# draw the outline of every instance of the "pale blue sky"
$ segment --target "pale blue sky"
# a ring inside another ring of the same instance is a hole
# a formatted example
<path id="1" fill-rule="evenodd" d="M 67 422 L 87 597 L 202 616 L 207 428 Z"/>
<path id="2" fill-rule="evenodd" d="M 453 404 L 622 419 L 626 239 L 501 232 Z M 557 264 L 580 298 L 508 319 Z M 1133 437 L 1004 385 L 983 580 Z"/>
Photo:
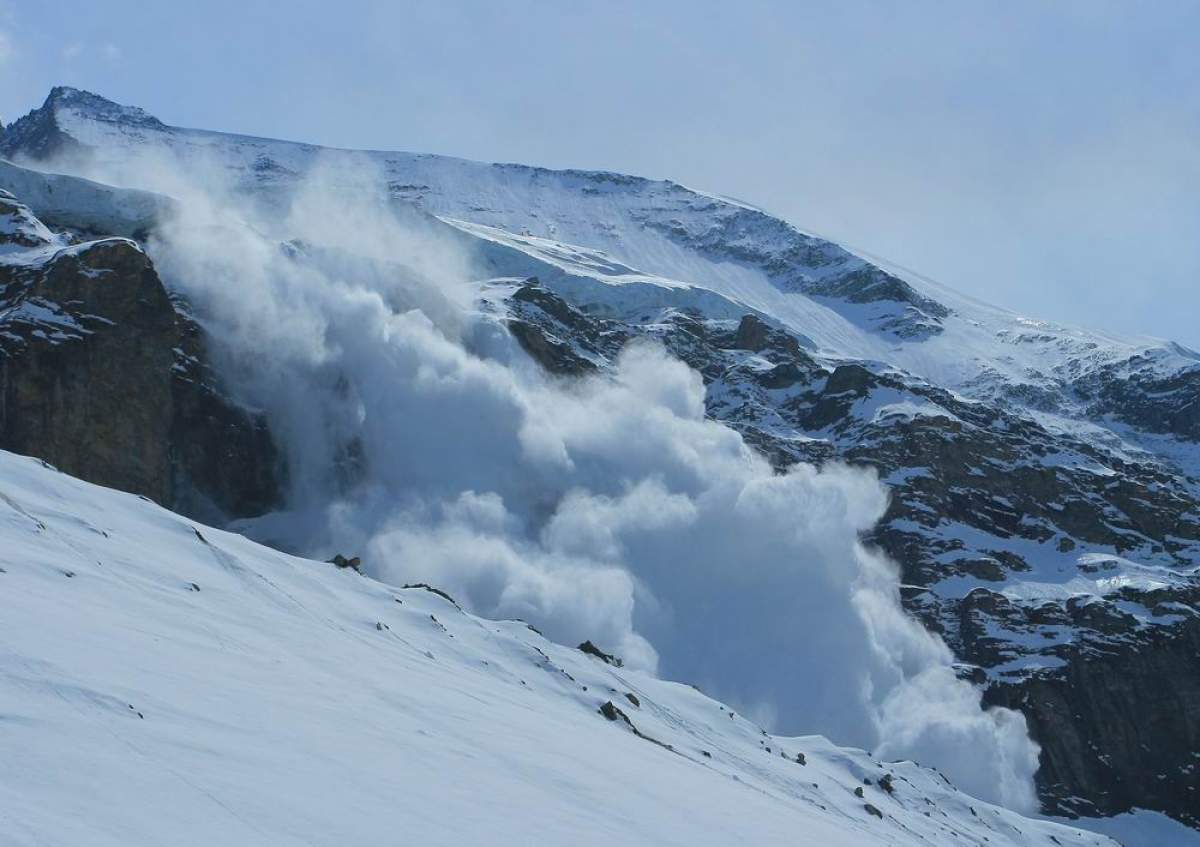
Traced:
<path id="1" fill-rule="evenodd" d="M 965 2 L 501 2 L 135 2 L 128 0 L 0 0 L 0 117 L 7 121 L 39 104 L 52 84 L 71 84 L 144 108 L 169 123 L 356 147 L 415 150 L 558 167 L 601 168 L 661 177 L 754 202 L 804 227 L 898 262 L 962 290 L 1029 314 L 1124 332 L 1160 335 L 1200 345 L 1200 2 Z"/>

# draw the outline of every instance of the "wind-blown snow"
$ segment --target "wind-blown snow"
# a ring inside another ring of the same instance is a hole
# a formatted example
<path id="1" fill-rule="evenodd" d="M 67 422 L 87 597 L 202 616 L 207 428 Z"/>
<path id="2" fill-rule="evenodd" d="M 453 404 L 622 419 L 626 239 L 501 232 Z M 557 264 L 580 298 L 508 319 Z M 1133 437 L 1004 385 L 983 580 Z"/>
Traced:
<path id="1" fill-rule="evenodd" d="M 479 620 L 432 591 L 399 589 L 326 564 L 298 559 L 182 518 L 139 498 L 82 483 L 30 459 L 0 452 L 0 789 L 0 840 L 7 845 L 170 845 L 487 844 L 703 845 L 799 843 L 829 845 L 1112 845 L 1111 840 L 1074 828 L 1026 819 L 956 792 L 938 775 L 909 763 L 887 763 L 816 737 L 778 738 L 688 686 L 663 682 L 639 670 L 618 668 L 540 637 L 521 622 Z M 630 720 L 607 721 L 597 710 L 610 701 Z M 879 781 L 892 773 L 891 794 Z"/>
<path id="2" fill-rule="evenodd" d="M 262 216 L 211 191 L 173 187 L 181 210 L 149 246 L 166 281 L 187 295 L 211 330 L 226 374 L 245 398 L 265 410 L 287 449 L 294 487 L 292 509 L 241 526 L 254 537 L 313 554 L 362 553 L 369 572 L 392 584 L 427 580 L 448 589 L 480 615 L 529 619 L 561 644 L 592 639 L 642 669 L 693 682 L 782 732 L 820 731 L 839 741 L 938 764 L 965 789 L 1016 807 L 1031 808 L 1037 753 L 1019 713 L 981 709 L 979 691 L 955 678 L 948 648 L 901 612 L 895 569 L 857 541 L 885 511 L 886 491 L 867 472 L 799 466 L 780 476 L 733 431 L 704 417 L 704 387 L 699 375 L 652 346 L 627 348 L 615 375 L 567 385 L 548 380 L 492 317 L 472 311 L 481 271 L 495 254 L 464 252 L 461 233 L 425 219 L 400 220 L 376 191 L 377 175 L 336 161 L 316 170 L 282 215 Z"/>

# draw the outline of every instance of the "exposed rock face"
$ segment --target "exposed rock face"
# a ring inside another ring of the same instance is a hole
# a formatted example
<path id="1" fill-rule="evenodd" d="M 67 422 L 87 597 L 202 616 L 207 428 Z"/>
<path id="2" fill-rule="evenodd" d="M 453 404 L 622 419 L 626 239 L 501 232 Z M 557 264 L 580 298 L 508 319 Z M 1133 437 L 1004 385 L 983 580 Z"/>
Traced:
<path id="1" fill-rule="evenodd" d="M 1200 676 L 1195 669 L 1200 659 L 1200 617 L 1191 614 L 1173 626 L 1138 632 L 1097 644 L 1076 646 L 1063 666 L 1053 671 L 1039 671 L 1019 681 L 995 683 L 986 694 L 988 702 L 1020 709 L 1026 714 L 1033 737 L 1044 747 L 1037 780 L 1048 809 L 1059 814 L 1116 814 L 1136 805 L 1165 810 L 1184 823 L 1200 829 Z M 1200 597 L 1194 590 L 1191 597 L 1193 606 Z"/>
<path id="2" fill-rule="evenodd" d="M 7 450 L 42 457 L 68 473 L 108 486 L 145 495 L 162 503 L 171 503 L 168 448 L 171 419 L 171 369 L 178 340 L 173 308 L 144 253 L 130 241 L 112 239 L 60 251 L 43 265 L 7 274 L 2 292 L 5 308 L 0 348 L 0 444 Z"/>
<path id="3" fill-rule="evenodd" d="M 19 153 L 33 159 L 44 160 L 59 154 L 71 152 L 78 149 L 78 143 L 59 128 L 51 110 L 43 108 L 32 112 L 0 131 L 0 156 L 7 158 Z M 55 96 L 53 90 L 47 103 Z"/>
<path id="4" fill-rule="evenodd" d="M 668 310 L 639 325 L 591 316 L 531 280 L 511 297 L 507 322 L 524 347 L 549 370 L 560 374 L 605 368 L 628 338 L 654 337 L 705 377 L 708 414 L 731 425 L 780 468 L 796 461 L 840 460 L 875 468 L 892 489 L 892 504 L 872 539 L 901 565 L 905 605 L 930 628 L 942 634 L 964 663 L 962 674 L 987 687 L 987 701 L 1022 710 L 1043 750 L 1037 785 L 1046 809 L 1060 814 L 1115 814 L 1135 806 L 1160 810 L 1196 826 L 1200 799 L 1200 634 L 1200 575 L 1192 563 L 1200 552 L 1200 498 L 1194 481 L 1149 456 L 1131 455 L 1068 431 L 1053 431 L 1004 402 L 971 401 L 892 368 L 860 362 L 829 362 L 807 352 L 792 334 L 753 314 L 731 323 Z M 1000 593 L 1048 569 L 1093 581 L 1099 594 L 1107 584 L 1124 586 L 1103 597 Z M 1157 404 L 1187 409 L 1186 384 L 1171 393 L 1138 393 L 1091 376 L 1088 395 L 1114 405 L 1123 392 L 1141 399 L 1124 403 L 1126 414 Z M 1178 437 L 1190 438 L 1187 414 L 1179 414 Z M 1122 554 L 1172 569 L 1140 568 Z"/>
<path id="5" fill-rule="evenodd" d="M 181 339 L 172 371 L 172 418 L 169 436 L 172 501 L 177 510 L 187 514 L 237 517 L 258 515 L 280 505 L 286 477 L 282 454 L 278 451 L 264 416 L 250 413 L 225 397 L 209 363 L 203 330 L 187 316 L 183 304 L 177 304 L 176 320 Z"/>
<path id="6" fill-rule="evenodd" d="M 908 283 L 881 269 L 867 265 L 826 241 L 793 230 L 783 222 L 757 209 L 701 197 L 687 202 L 688 211 L 705 215 L 690 225 L 679 217 L 665 221 L 653 215 L 639 216 L 639 224 L 659 231 L 680 245 L 722 261 L 744 262 L 760 266 L 780 288 L 827 299 L 828 305 L 836 310 L 860 314 L 877 332 L 899 338 L 916 339 L 941 333 L 943 319 L 950 315 L 950 309 L 915 290 Z M 862 313 L 861 306 L 880 306 L 879 310 Z M 687 189 L 669 184 L 682 195 Z"/>
<path id="7" fill-rule="evenodd" d="M 1104 369 L 1076 382 L 1074 388 L 1091 403 L 1092 414 L 1098 416 L 1109 415 L 1146 431 L 1178 436 L 1191 441 L 1200 441 L 1200 370 L 1200 365 L 1188 370 L 1166 374 L 1156 373 L 1152 361 L 1147 357 Z"/>
<path id="8" fill-rule="evenodd" d="M 139 494 L 191 514 L 206 516 L 239 516 L 262 513 L 277 502 L 280 495 L 278 457 L 263 421 L 222 397 L 205 363 L 201 329 L 174 306 L 145 253 L 131 240 L 112 238 L 64 247 L 48 239 L 35 246 L 19 235 L 6 241 L 8 248 L 33 247 L 0 263 L 0 448 L 43 458 L 68 473 L 99 484 Z M 0 215 L 20 204 L 0 199 Z"/>
<path id="9" fill-rule="evenodd" d="M 581 343 L 594 350 L 603 349 L 613 355 L 629 336 L 611 332 L 609 323 L 587 318 L 538 283 L 537 278 L 531 278 L 512 295 L 511 303 L 514 317 L 505 324 L 528 354 L 550 373 L 566 376 L 577 376 L 596 371 L 598 353 L 581 353 Z M 532 320 L 520 319 L 525 314 L 537 316 Z"/>

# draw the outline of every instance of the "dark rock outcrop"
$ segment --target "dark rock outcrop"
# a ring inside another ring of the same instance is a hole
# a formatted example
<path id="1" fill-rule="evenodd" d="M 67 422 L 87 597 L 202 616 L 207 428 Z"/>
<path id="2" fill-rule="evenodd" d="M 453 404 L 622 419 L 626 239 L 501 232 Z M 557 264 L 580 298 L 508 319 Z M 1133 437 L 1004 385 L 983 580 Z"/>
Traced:
<path id="1" fill-rule="evenodd" d="M 188 315 L 182 303 L 176 302 L 176 326 L 180 338 L 172 373 L 172 417 L 169 435 L 172 506 L 185 514 L 235 517 L 259 515 L 280 505 L 287 476 L 282 457 L 263 416 L 245 409 L 227 397 L 209 363 L 204 331 Z"/>
<path id="2" fill-rule="evenodd" d="M 599 648 L 589 640 L 586 640 L 577 647 L 580 651 L 599 659 L 607 664 L 619 667 L 623 667 L 623 661 L 618 657 L 604 651 Z"/>
<path id="3" fill-rule="evenodd" d="M 1180 632 L 1146 643 L 1080 656 L 1052 672 L 1044 672 L 1016 682 L 995 684 L 988 692 L 989 702 L 1021 709 L 1029 721 L 1032 735 L 1044 747 L 1038 777 L 1040 792 L 1050 810 L 1063 814 L 1116 814 L 1135 806 L 1161 809 L 1193 827 L 1200 827 L 1200 769 L 1195 752 L 1200 749 L 1200 680 L 1195 672 L 1188 672 L 1200 659 L 1200 620 L 1193 618 Z M 1158 704 L 1148 708 L 1149 698 Z"/>
<path id="4" fill-rule="evenodd" d="M 0 264 L 0 448 L 45 459 L 63 471 L 99 484 L 143 495 L 185 513 L 207 520 L 260 514 L 280 502 L 282 473 L 279 455 L 262 419 L 225 398 L 205 360 L 202 330 L 172 302 L 146 254 L 132 241 L 113 237 L 55 250 L 51 244 L 26 261 Z"/>
<path id="5" fill-rule="evenodd" d="M 146 255 L 131 241 L 111 239 L 61 251 L 39 267 L 0 270 L 0 295 L 6 305 L 0 337 L 0 448 L 44 458 L 65 472 L 107 486 L 145 495 L 165 505 L 172 502 L 168 435 L 172 426 L 171 373 L 179 340 L 173 308 Z"/>
<path id="6" fill-rule="evenodd" d="M 77 151 L 80 144 L 59 128 L 52 108 L 48 108 L 59 89 L 54 89 L 41 108 L 32 111 L 8 126 L 0 134 L 0 157 L 9 158 L 18 155 L 36 160 L 45 160 L 54 156 Z"/>
<path id="7" fill-rule="evenodd" d="M 601 350 L 613 355 L 624 342 L 625 336 L 614 337 L 611 322 L 592 319 L 555 296 L 534 278 L 527 279 L 511 296 L 512 311 L 506 324 L 510 332 L 524 350 L 548 372 L 559 376 L 581 376 L 597 371 L 597 360 L 603 361 Z"/>

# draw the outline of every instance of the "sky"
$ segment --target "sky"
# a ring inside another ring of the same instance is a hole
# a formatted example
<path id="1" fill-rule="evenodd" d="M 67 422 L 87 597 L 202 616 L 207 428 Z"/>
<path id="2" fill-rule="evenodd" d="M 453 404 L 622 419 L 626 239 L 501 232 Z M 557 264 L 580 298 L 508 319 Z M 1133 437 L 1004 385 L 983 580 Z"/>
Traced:
<path id="1" fill-rule="evenodd" d="M 52 84 L 69 84 L 144 108 L 167 123 L 358 148 L 409 150 L 556 167 L 598 168 L 662 178 L 748 201 L 814 232 L 1024 314 L 1122 333 L 1167 337 L 1200 349 L 1200 27 L 1200 2 L 990 2 L 622 2 L 308 2 L 153 3 L 130 0 L 0 0 L 0 119 L 7 122 L 41 103 Z"/>

